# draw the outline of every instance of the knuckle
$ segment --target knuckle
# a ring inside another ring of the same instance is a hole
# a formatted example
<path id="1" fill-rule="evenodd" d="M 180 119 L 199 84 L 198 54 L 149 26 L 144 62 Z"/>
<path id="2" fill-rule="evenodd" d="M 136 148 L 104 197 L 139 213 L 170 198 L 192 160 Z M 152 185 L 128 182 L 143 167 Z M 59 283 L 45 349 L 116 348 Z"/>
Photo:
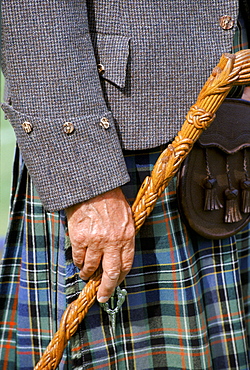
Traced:
<path id="1" fill-rule="evenodd" d="M 103 229 L 98 229 L 89 236 L 89 244 L 99 244 L 106 240 L 107 236 L 107 231 Z"/>
<path id="2" fill-rule="evenodd" d="M 78 258 L 81 257 L 83 253 L 82 254 L 82 249 L 76 248 L 72 248 L 72 254 L 74 258 Z"/>
<path id="3" fill-rule="evenodd" d="M 84 257 L 82 252 L 78 251 L 76 251 L 72 253 L 73 258 L 74 262 L 75 262 L 79 263 L 83 261 Z"/>
<path id="4" fill-rule="evenodd" d="M 94 235 L 93 234 L 91 242 L 94 244 L 100 244 L 104 239 L 105 238 L 103 233 L 99 233 Z"/>
<path id="5" fill-rule="evenodd" d="M 78 233 L 77 235 L 75 235 L 72 237 L 71 238 L 72 244 L 76 245 L 80 245 L 82 241 L 82 239 Z"/>
<path id="6" fill-rule="evenodd" d="M 74 264 L 77 266 L 84 264 L 83 263 L 83 259 L 81 258 L 77 258 L 73 257 Z"/>
<path id="7" fill-rule="evenodd" d="M 86 277 L 86 275 L 89 276 L 91 275 L 96 271 L 97 267 L 97 266 L 92 265 L 90 266 L 85 266 L 83 270 L 83 273 Z"/>
<path id="8" fill-rule="evenodd" d="M 114 234 L 109 236 L 110 240 L 111 240 L 115 242 L 116 241 L 119 243 L 125 241 L 123 242 L 128 242 L 134 239 L 135 235 L 135 231 L 133 226 L 131 227 L 121 228 L 116 230 L 116 234 L 115 232 Z"/>
<path id="9" fill-rule="evenodd" d="M 108 278 L 112 281 L 117 281 L 120 275 L 120 271 L 114 270 L 109 270 L 105 272 L 107 273 L 106 274 Z"/>
<path id="10" fill-rule="evenodd" d="M 72 231 L 73 230 L 69 231 L 70 240 L 72 245 L 76 245 L 77 246 L 83 244 L 84 240 L 86 239 L 85 234 L 83 230 L 76 230 Z"/>
<path id="11" fill-rule="evenodd" d="M 135 230 L 131 228 L 132 229 L 127 230 L 127 237 L 129 240 L 133 240 L 135 237 Z"/>
<path id="12" fill-rule="evenodd" d="M 135 236 L 135 225 L 133 220 L 132 222 L 130 222 L 126 225 L 125 229 L 125 233 L 127 237 L 131 239 L 132 238 Z"/>
<path id="13" fill-rule="evenodd" d="M 124 273 L 128 273 L 131 269 L 132 265 L 132 261 L 131 263 L 129 262 L 125 262 L 127 263 L 124 263 L 122 267 L 122 272 Z"/>
<path id="14" fill-rule="evenodd" d="M 74 264 L 77 268 L 81 270 L 82 266 L 83 266 L 83 261 L 81 260 L 82 261 L 78 260 L 73 260 Z"/>

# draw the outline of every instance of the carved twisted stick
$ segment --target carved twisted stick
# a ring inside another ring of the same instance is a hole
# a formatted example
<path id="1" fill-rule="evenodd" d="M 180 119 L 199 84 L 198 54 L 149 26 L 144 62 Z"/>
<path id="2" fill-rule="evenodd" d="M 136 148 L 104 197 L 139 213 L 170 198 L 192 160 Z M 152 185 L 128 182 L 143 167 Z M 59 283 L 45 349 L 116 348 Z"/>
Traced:
<path id="1" fill-rule="evenodd" d="M 150 176 L 146 177 L 138 193 L 132 208 L 135 224 L 136 231 L 137 233 L 152 210 L 158 198 L 179 169 L 182 162 L 191 150 L 193 145 L 203 131 L 211 124 L 215 117 L 215 113 L 229 92 L 233 85 L 245 84 L 250 82 L 250 49 L 235 53 L 235 55 L 229 54 L 222 55 L 220 62 L 214 70 L 199 94 L 196 104 L 192 106 L 181 129 L 178 133 L 174 140 L 162 153 L 156 163 Z M 76 331 L 78 326 L 96 299 L 97 292 L 101 279 L 102 273 L 101 266 L 91 278 L 75 301 L 71 303 L 65 311 L 61 320 L 60 326 L 34 370 L 43 369 L 49 370 L 57 367 L 61 359 L 65 347 L 69 339 Z"/>

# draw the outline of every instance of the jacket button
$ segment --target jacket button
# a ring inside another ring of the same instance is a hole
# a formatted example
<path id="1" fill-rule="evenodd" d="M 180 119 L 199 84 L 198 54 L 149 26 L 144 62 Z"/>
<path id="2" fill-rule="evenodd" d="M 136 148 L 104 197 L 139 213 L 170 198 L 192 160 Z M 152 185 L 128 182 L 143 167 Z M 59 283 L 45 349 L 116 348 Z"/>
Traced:
<path id="1" fill-rule="evenodd" d="M 72 125 L 74 124 L 70 122 L 66 122 L 65 124 L 64 122 L 63 129 L 64 133 L 68 135 L 72 133 L 73 133 L 73 132 L 75 129 L 74 125 Z"/>
<path id="2" fill-rule="evenodd" d="M 26 133 L 28 134 L 32 132 L 33 128 L 32 124 L 30 122 L 26 121 L 22 123 L 22 127 L 25 132 Z"/>
<path id="3" fill-rule="evenodd" d="M 230 16 L 225 15 L 221 17 L 219 21 L 221 28 L 225 30 L 229 30 L 232 29 L 234 25 L 234 20 L 230 17 L 232 16 Z"/>
<path id="4" fill-rule="evenodd" d="M 103 64 L 99 63 L 97 66 L 98 71 L 100 75 L 103 75 L 105 72 L 105 68 Z"/>
<path id="5" fill-rule="evenodd" d="M 108 129 L 110 125 L 109 120 L 105 117 L 103 117 L 102 119 L 101 117 L 100 124 L 104 129 Z"/>

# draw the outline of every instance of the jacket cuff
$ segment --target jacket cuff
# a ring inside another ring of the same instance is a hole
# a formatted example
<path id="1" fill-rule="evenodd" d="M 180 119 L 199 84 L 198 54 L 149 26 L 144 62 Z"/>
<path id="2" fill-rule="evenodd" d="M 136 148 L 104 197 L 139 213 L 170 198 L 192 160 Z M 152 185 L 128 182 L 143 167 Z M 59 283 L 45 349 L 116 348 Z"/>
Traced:
<path id="1" fill-rule="evenodd" d="M 47 210 L 52 211 L 64 209 L 72 205 L 89 199 L 120 186 L 129 181 L 129 177 L 120 145 L 111 113 L 107 112 L 81 117 L 74 117 L 69 121 L 65 122 L 60 118 L 52 120 L 48 118 L 43 119 L 18 112 L 5 102 L 1 107 L 13 126 L 24 161 L 31 176 L 43 204 Z"/>

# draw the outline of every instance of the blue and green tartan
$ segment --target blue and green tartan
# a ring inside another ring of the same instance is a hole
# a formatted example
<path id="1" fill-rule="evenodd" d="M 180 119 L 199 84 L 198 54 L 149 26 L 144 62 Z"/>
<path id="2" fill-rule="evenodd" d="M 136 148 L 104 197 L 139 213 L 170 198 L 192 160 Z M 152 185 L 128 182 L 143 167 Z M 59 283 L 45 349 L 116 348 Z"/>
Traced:
<path id="1" fill-rule="evenodd" d="M 53 213 L 45 212 L 24 164 L 17 149 L 14 167 L 14 175 L 12 192 L 10 222 L 9 230 L 6 239 L 6 244 L 0 271 L 0 369 L 33 369 L 35 364 L 41 356 L 56 330 L 61 317 L 66 307 L 65 288 L 65 218 L 63 213 Z M 71 369 L 64 366 L 64 357 L 60 369 Z M 66 352 L 65 357 L 70 358 Z"/>
<path id="2" fill-rule="evenodd" d="M 249 301 L 249 268 L 250 264 L 249 241 L 249 228 L 230 238 L 220 241 L 211 241 L 194 234 L 190 234 L 182 223 L 177 208 L 174 180 L 158 201 L 154 210 L 137 236 L 135 261 L 132 269 L 124 283 L 128 296 L 116 319 L 116 332 L 113 336 L 109 316 L 96 303 L 90 310 L 71 342 L 72 356 L 67 348 L 60 366 L 61 369 L 184 369 L 248 369 Z M 65 254 L 65 219 L 63 213 L 53 213 L 45 212 L 33 187 L 24 165 L 22 163 L 13 204 L 11 232 L 8 236 L 1 276 L 1 342 L 0 369 L 33 369 L 57 328 L 60 317 L 66 306 L 65 281 L 68 302 L 73 301 L 85 284 L 78 278 L 78 270 L 72 263 L 70 246 L 66 245 Z M 160 152 L 125 154 L 132 181 L 122 189 L 131 203 L 142 180 L 152 167 Z"/>
<path id="3" fill-rule="evenodd" d="M 76 369 L 117 369 L 122 370 L 131 369 L 183 369 L 187 370 L 228 369 L 249 369 L 248 351 L 249 317 L 249 268 L 250 264 L 249 241 L 249 227 L 233 237 L 218 241 L 208 240 L 188 231 L 182 223 L 177 207 L 175 178 L 158 201 L 155 208 L 137 236 L 135 261 L 132 269 L 121 288 L 125 287 L 129 294 L 117 318 L 115 335 L 112 334 L 111 322 L 106 312 L 102 311 L 97 303 L 93 306 L 71 342 L 72 348 L 72 360 Z M 128 199 L 132 201 L 143 178 L 148 174 L 159 154 L 152 152 L 126 155 L 126 161 L 132 181 L 123 189 Z"/>
<path id="4" fill-rule="evenodd" d="M 133 266 L 121 288 L 126 288 L 128 295 L 116 319 L 116 333 L 112 332 L 110 317 L 97 303 L 93 305 L 66 349 L 59 368 L 65 370 L 73 369 L 166 370 L 249 369 L 249 350 L 250 244 L 250 233 L 249 226 L 236 235 L 223 240 L 211 241 L 187 230 L 182 222 L 177 206 L 175 178 L 158 201 L 155 208 L 136 238 L 136 253 Z M 0 275 L 0 368 L 4 370 L 29 370 L 33 369 L 58 327 L 60 318 L 68 302 L 75 299 L 84 285 L 78 275 L 78 270 L 72 263 L 71 248 L 68 242 L 64 212 L 46 212 L 43 207 L 25 167 L 17 151 L 15 163 L 11 206 L 10 223 Z M 152 150 L 147 152 L 126 152 L 125 157 L 131 180 L 123 189 L 131 204 L 141 183 L 152 167 L 160 152 Z M 246 46 L 245 41 L 236 41 L 234 51 Z"/>

